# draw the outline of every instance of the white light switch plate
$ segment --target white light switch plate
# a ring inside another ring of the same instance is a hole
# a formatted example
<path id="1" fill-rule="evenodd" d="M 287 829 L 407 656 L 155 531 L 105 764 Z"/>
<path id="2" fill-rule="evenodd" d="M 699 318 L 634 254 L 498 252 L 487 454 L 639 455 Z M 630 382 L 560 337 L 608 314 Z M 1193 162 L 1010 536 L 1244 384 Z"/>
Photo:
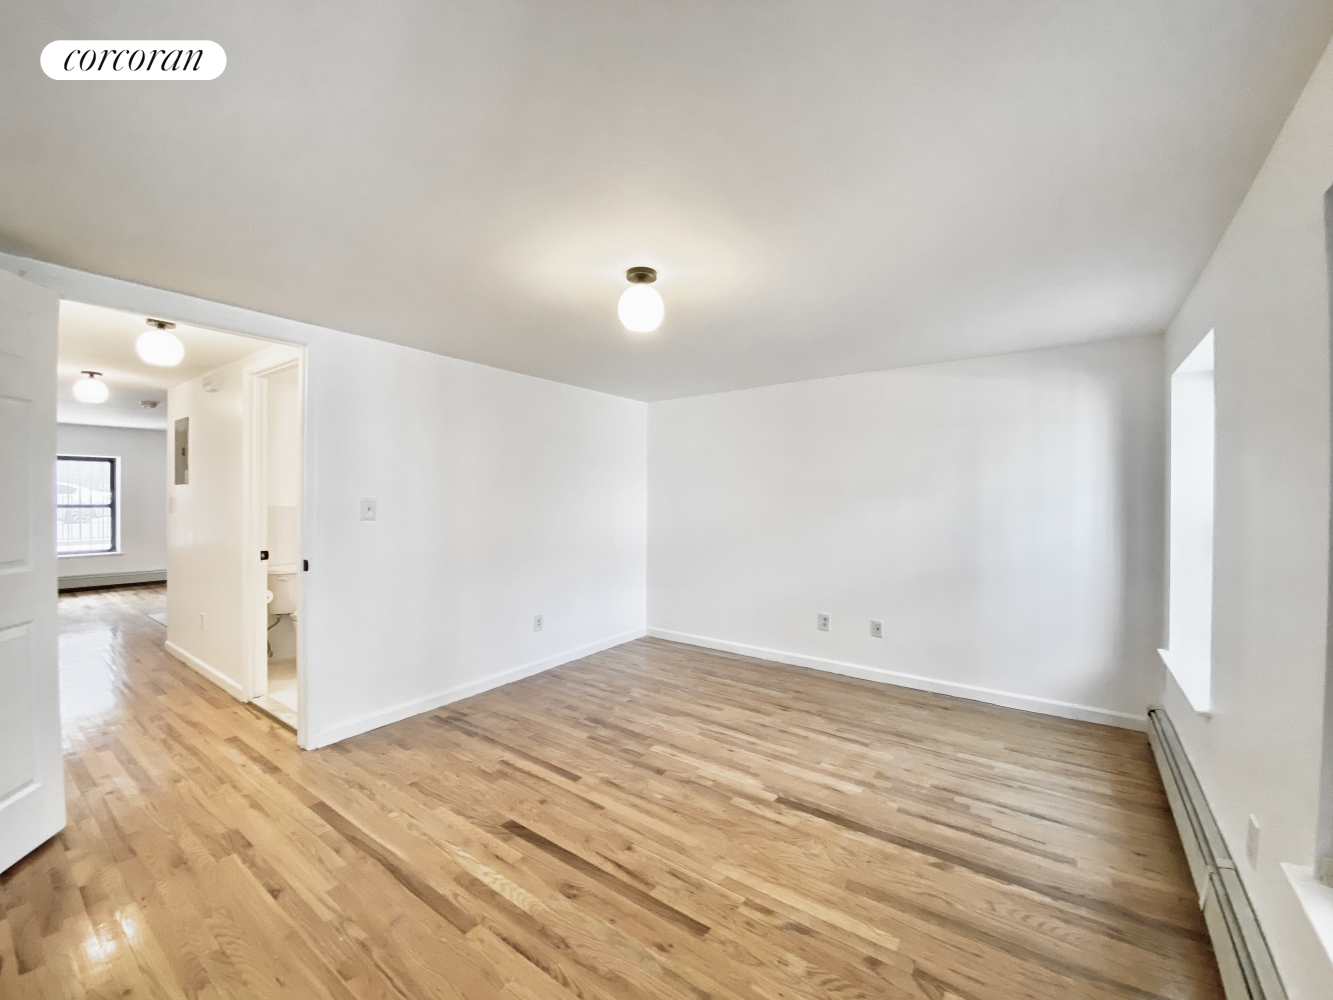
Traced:
<path id="1" fill-rule="evenodd" d="M 1253 870 L 1258 867 L 1260 839 L 1261 830 L 1257 819 L 1252 813 L 1248 818 L 1246 844 L 1246 855 L 1250 866 Z"/>
<path id="2" fill-rule="evenodd" d="M 360 501 L 360 519 L 364 521 L 375 521 L 377 518 L 377 498 L 362 498 Z"/>

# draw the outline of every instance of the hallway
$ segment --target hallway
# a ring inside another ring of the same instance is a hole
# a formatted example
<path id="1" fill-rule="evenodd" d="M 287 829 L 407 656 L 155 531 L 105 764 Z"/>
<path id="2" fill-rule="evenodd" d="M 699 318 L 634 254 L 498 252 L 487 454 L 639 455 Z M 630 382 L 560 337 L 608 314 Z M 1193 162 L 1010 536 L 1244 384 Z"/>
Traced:
<path id="1" fill-rule="evenodd" d="M 1221 998 L 1211 951 L 1145 737 L 645 639 L 313 753 L 298 751 L 290 732 L 217 689 L 163 652 L 164 629 L 146 616 L 164 606 L 162 586 L 62 595 L 62 683 L 70 826 L 0 879 L 0 996 L 435 998 L 464 997 L 872 997 L 979 1000 L 1015 998 Z"/>

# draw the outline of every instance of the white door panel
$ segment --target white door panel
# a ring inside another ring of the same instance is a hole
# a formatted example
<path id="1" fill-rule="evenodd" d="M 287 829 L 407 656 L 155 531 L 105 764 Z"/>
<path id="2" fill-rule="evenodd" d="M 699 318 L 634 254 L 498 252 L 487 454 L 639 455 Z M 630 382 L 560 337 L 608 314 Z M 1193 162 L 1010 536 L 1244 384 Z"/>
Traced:
<path id="1" fill-rule="evenodd" d="M 4 471 L 0 478 L 0 574 L 26 572 L 29 568 L 29 524 L 28 509 L 32 492 L 30 424 L 29 413 L 31 402 L 0 395 L 0 470 Z"/>
<path id="2" fill-rule="evenodd" d="M 0 676 L 6 679 L 4 718 L 7 724 L 0 726 L 0 808 L 32 786 L 37 775 L 37 735 L 33 717 L 32 692 L 33 655 L 31 626 L 25 623 L 0 631 Z"/>
<path id="3" fill-rule="evenodd" d="M 56 640 L 57 624 L 53 481 L 55 450 L 55 402 L 58 299 L 53 293 L 0 270 L 0 870 L 6 869 L 62 829 L 65 822 L 64 776 L 61 750 Z"/>
<path id="4" fill-rule="evenodd" d="M 0 355 L 7 355 L 10 360 L 16 359 L 25 363 L 33 352 L 35 329 L 32 313 L 20 304 L 0 300 Z"/>

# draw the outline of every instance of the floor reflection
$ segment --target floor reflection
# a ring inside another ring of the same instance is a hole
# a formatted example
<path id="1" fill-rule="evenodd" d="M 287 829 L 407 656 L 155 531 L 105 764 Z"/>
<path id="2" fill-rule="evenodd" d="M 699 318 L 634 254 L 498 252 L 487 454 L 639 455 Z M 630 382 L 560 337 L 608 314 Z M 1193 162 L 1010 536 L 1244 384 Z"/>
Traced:
<path id="1" fill-rule="evenodd" d="M 63 595 L 60 605 L 60 631 L 59 648 L 61 717 L 67 732 L 72 727 L 114 725 L 117 713 L 124 710 L 128 681 L 123 664 L 134 662 L 134 655 L 128 647 L 133 637 L 143 633 L 164 633 L 162 626 L 148 618 L 146 614 L 164 611 L 166 604 L 166 586 L 140 587 L 128 592 L 104 591 Z"/>

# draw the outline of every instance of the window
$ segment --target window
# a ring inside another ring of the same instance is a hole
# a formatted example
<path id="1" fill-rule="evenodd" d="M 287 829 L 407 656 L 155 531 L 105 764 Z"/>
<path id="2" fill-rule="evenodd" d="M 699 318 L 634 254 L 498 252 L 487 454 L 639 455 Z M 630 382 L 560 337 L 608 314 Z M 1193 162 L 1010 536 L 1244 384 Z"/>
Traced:
<path id="1" fill-rule="evenodd" d="M 1211 660 L 1215 421 L 1214 382 L 1214 334 L 1210 331 L 1173 374 L 1171 381 L 1170 472 L 1170 514 L 1168 648 L 1160 653 L 1194 710 L 1205 714 L 1211 710 Z"/>
<path id="2" fill-rule="evenodd" d="M 78 555 L 116 552 L 118 544 L 118 527 L 116 487 L 117 459 L 108 457 L 58 456 L 56 466 L 56 535 L 57 555 Z"/>

